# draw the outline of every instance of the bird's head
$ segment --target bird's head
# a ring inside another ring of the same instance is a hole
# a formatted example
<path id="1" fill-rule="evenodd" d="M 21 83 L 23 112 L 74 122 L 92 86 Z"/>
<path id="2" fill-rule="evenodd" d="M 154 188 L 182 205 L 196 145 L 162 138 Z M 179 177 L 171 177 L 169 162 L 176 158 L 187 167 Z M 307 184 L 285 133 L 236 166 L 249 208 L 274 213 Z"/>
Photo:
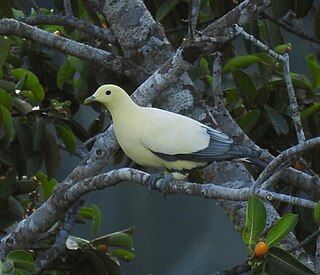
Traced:
<path id="1" fill-rule="evenodd" d="M 111 109 L 115 106 L 121 106 L 126 102 L 131 101 L 130 97 L 128 95 L 123 89 L 118 86 L 110 84 L 106 84 L 108 85 L 103 85 L 99 87 L 93 95 L 85 99 L 84 104 L 88 104 L 95 101 L 95 102 L 99 102 L 103 104 L 106 108 Z"/>

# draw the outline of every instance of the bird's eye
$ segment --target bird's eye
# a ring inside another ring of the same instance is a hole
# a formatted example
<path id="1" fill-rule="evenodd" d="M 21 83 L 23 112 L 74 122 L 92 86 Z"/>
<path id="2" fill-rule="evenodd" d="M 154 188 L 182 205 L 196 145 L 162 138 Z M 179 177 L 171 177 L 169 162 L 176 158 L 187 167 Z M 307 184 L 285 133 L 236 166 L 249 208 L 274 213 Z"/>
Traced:
<path id="1" fill-rule="evenodd" d="M 106 95 L 110 95 L 111 93 L 110 89 L 109 91 L 108 89 L 105 93 Z"/>

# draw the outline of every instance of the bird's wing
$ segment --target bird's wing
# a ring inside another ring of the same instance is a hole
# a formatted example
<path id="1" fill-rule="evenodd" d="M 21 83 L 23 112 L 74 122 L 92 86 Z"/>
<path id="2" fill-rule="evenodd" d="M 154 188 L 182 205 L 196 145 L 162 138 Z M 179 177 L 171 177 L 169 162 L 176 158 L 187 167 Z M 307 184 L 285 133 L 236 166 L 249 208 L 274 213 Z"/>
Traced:
<path id="1" fill-rule="evenodd" d="M 220 157 L 228 151 L 233 143 L 233 140 L 221 132 L 208 127 L 192 119 L 176 114 L 153 108 L 149 108 L 145 111 L 149 113 L 146 115 L 147 119 L 142 134 L 142 142 L 144 146 L 161 158 L 168 161 L 185 160 L 189 160 L 199 162 L 208 162 Z"/>

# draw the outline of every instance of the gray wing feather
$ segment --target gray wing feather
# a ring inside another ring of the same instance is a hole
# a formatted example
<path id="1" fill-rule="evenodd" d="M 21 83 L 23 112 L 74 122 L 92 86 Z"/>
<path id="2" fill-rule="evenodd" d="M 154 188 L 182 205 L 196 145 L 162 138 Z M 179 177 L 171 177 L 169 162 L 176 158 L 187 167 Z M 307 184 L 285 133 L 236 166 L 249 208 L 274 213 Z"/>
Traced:
<path id="1" fill-rule="evenodd" d="M 223 160 L 233 159 L 237 158 L 254 157 L 258 157 L 259 153 L 253 149 L 239 145 L 235 144 L 233 140 L 229 137 L 221 132 L 208 127 L 204 127 L 207 129 L 207 133 L 210 137 L 210 141 L 208 146 L 204 149 L 190 154 L 177 154 L 173 155 L 156 152 L 152 152 L 161 158 L 168 161 L 187 160 L 199 162 L 209 162 Z"/>

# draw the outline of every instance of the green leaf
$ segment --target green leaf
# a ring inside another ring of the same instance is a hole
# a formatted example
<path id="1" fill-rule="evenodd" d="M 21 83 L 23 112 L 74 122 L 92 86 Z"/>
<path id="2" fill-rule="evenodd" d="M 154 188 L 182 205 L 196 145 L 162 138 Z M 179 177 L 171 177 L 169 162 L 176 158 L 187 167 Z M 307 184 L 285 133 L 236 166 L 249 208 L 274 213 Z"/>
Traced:
<path id="1" fill-rule="evenodd" d="M 255 103 L 259 106 L 263 106 L 267 101 L 269 97 L 270 93 L 270 92 L 272 89 L 272 85 L 269 83 L 265 83 L 265 84 L 258 88 L 257 89 L 257 93 L 255 99 Z"/>
<path id="2" fill-rule="evenodd" d="M 24 74 L 19 78 L 18 83 L 17 83 L 15 88 L 18 90 L 22 90 L 24 86 L 27 79 L 27 74 Z"/>
<path id="3" fill-rule="evenodd" d="M 17 268 L 15 268 L 15 273 L 13 274 L 18 275 L 31 275 L 34 274 L 30 272 L 25 269 Z"/>
<path id="4" fill-rule="evenodd" d="M 75 69 L 68 60 L 61 65 L 61 66 L 57 74 L 57 85 L 60 89 L 64 89 L 63 88 L 64 83 L 69 82 L 72 84 L 72 79 L 76 70 Z"/>
<path id="5" fill-rule="evenodd" d="M 277 221 L 277 222 L 269 231 L 266 237 L 265 243 L 266 242 L 267 243 L 269 247 L 273 246 L 283 239 L 285 237 L 293 230 L 296 225 L 298 221 L 298 215 L 290 213 L 287 213 Z"/>
<path id="6" fill-rule="evenodd" d="M 0 88 L 8 92 L 9 93 L 14 93 L 15 91 L 15 86 L 14 82 L 0 79 Z"/>
<path id="7" fill-rule="evenodd" d="M 291 43 L 286 43 L 288 44 L 284 44 L 276 46 L 276 47 L 272 50 L 278 54 L 282 55 L 283 54 L 291 51 L 292 50 L 292 46 Z"/>
<path id="8" fill-rule="evenodd" d="M 284 135 L 288 133 L 289 131 L 289 127 L 287 122 L 285 119 L 280 113 L 269 106 L 268 105 L 264 105 L 264 108 L 274 128 L 278 135 Z"/>
<path id="9" fill-rule="evenodd" d="M 312 76 L 314 87 L 316 89 L 320 87 L 320 66 L 318 62 L 317 63 L 317 58 L 312 54 L 309 55 L 305 57 L 307 58 L 305 58 L 307 62 L 309 70 L 310 70 Z"/>
<path id="10" fill-rule="evenodd" d="M 28 251 L 22 250 L 17 250 L 10 252 L 7 257 L 7 259 L 12 261 L 13 262 L 15 267 L 18 267 L 30 272 L 33 273 L 37 270 L 36 269 L 33 257 L 32 256 Z"/>
<path id="11" fill-rule="evenodd" d="M 92 219 L 92 208 L 90 207 L 82 207 L 79 212 L 80 215 L 86 219 Z"/>
<path id="12" fill-rule="evenodd" d="M 95 247 L 97 247 L 100 245 L 115 246 L 128 248 L 132 248 L 133 246 L 133 238 L 132 238 L 134 230 L 133 228 L 130 228 L 125 230 L 112 233 L 92 240 L 91 244 Z"/>
<path id="13" fill-rule="evenodd" d="M 12 75 L 17 79 L 19 79 L 26 75 L 26 79 L 24 83 L 25 86 L 29 88 L 34 86 L 40 83 L 39 82 L 39 81 L 36 75 L 35 75 L 31 72 L 21 68 L 19 68 L 11 71 Z"/>
<path id="14" fill-rule="evenodd" d="M 163 2 L 162 3 L 159 8 L 158 8 L 156 13 L 156 17 L 155 17 L 157 22 L 161 22 L 181 1 L 182 0 L 167 0 Z"/>
<path id="15" fill-rule="evenodd" d="M 318 201 L 314 210 L 314 219 L 317 224 L 320 225 L 320 201 Z"/>
<path id="16" fill-rule="evenodd" d="M 14 139 L 15 132 L 14 129 L 13 124 L 13 120 L 11 115 L 8 109 L 6 108 L 1 104 L 0 105 L 0 128 L 4 128 L 6 142 L 9 143 Z"/>
<path id="17" fill-rule="evenodd" d="M 110 246 L 117 246 L 121 247 L 132 248 L 133 246 L 133 241 L 132 236 L 129 235 L 129 234 L 121 232 L 116 232 L 114 233 L 109 235 L 107 239 L 107 244 Z"/>
<path id="18" fill-rule="evenodd" d="M 247 133 L 255 126 L 259 119 L 261 113 L 259 109 L 254 109 L 256 110 L 249 111 L 244 114 L 241 118 L 239 122 L 239 126 L 243 129 L 243 131 Z"/>
<path id="19" fill-rule="evenodd" d="M 250 196 L 247 206 L 246 211 L 246 225 L 244 230 L 242 233 L 242 237 L 244 241 L 248 246 L 250 250 L 252 250 L 254 245 L 258 242 L 259 238 L 265 227 L 266 223 L 266 210 L 264 205 L 262 201 L 258 198 L 254 196 Z"/>
<path id="20" fill-rule="evenodd" d="M 233 70 L 232 72 L 238 89 L 240 92 L 243 99 L 245 105 L 248 106 L 254 106 L 255 104 L 255 99 L 257 92 L 254 84 L 250 77 L 245 73 L 243 71 L 237 70 Z"/>
<path id="21" fill-rule="evenodd" d="M 128 251 L 124 250 L 113 250 L 111 253 L 111 255 L 120 259 L 124 261 L 130 261 L 134 259 L 135 255 L 132 253 Z"/>
<path id="22" fill-rule="evenodd" d="M 45 92 L 42 85 L 41 84 L 37 84 L 39 85 L 36 85 L 32 87 L 30 87 L 31 90 L 36 99 L 37 100 L 41 102 L 44 98 L 45 96 Z"/>
<path id="23" fill-rule="evenodd" d="M 92 224 L 91 231 L 93 235 L 97 234 L 100 229 L 101 221 L 101 212 L 97 205 L 93 204 L 92 205 Z"/>
<path id="24" fill-rule="evenodd" d="M 41 171 L 38 171 L 35 176 L 35 179 L 41 183 L 41 187 L 43 192 L 44 198 L 44 199 L 48 199 L 52 194 L 55 187 L 58 183 L 54 178 L 48 179 L 47 175 Z"/>
<path id="25" fill-rule="evenodd" d="M 97 234 L 100 229 L 101 221 L 101 212 L 99 208 L 94 204 L 92 204 L 92 207 L 82 207 L 79 212 L 79 213 L 83 218 L 92 220 L 92 224 L 91 231 L 93 235 Z"/>
<path id="26" fill-rule="evenodd" d="M 52 178 L 50 179 L 42 186 L 44 194 L 44 198 L 47 199 L 51 196 L 54 190 L 58 183 L 56 179 Z"/>
<path id="27" fill-rule="evenodd" d="M 132 236 L 126 233 L 122 232 L 115 232 L 102 237 L 100 237 L 92 241 L 92 245 L 96 247 L 102 244 L 104 244 L 108 246 L 115 246 L 128 248 L 132 248 L 133 246 L 133 241 Z"/>
<path id="28" fill-rule="evenodd" d="M 18 86 L 21 86 L 20 89 L 24 86 L 32 92 L 36 100 L 40 101 L 40 102 L 44 99 L 45 95 L 45 92 L 36 75 L 31 72 L 21 68 L 16 69 L 11 71 L 12 74 L 16 79 L 23 80 L 23 83 Z"/>
<path id="29" fill-rule="evenodd" d="M 88 63 L 85 61 L 81 59 L 71 56 L 69 56 L 68 59 L 71 65 L 75 70 L 79 72 L 80 76 L 76 79 L 73 82 L 74 87 L 76 87 L 78 91 L 82 92 L 86 92 L 88 89 L 88 80 L 87 82 L 88 76 Z"/>
<path id="30" fill-rule="evenodd" d="M 312 115 L 316 112 L 320 110 L 320 103 L 313 103 L 315 104 L 307 108 L 300 113 L 301 117 L 302 118 L 306 118 Z"/>
<path id="31" fill-rule="evenodd" d="M 87 64 L 85 61 L 79 58 L 73 56 L 69 56 L 68 59 L 69 64 L 77 71 L 80 73 L 81 73 L 86 70 Z"/>
<path id="32" fill-rule="evenodd" d="M 10 94 L 9 94 L 4 90 L 0 88 L 0 101 L 3 106 L 9 110 L 11 110 L 13 104 L 13 100 Z"/>
<path id="33" fill-rule="evenodd" d="M 313 86 L 312 84 L 305 76 L 291 73 L 292 81 L 294 88 L 303 89 L 308 91 L 313 92 Z M 286 89 L 287 87 L 283 78 L 281 79 L 277 79 L 270 82 L 270 84 L 275 85 L 273 86 L 284 88 Z"/>
<path id="34" fill-rule="evenodd" d="M 0 70 L 2 69 L 7 59 L 9 51 L 9 39 L 3 36 L 0 36 Z M 2 5 L 1 8 L 2 10 Z M 1 4 L 1 0 L 0 2 Z"/>
<path id="35" fill-rule="evenodd" d="M 205 57 L 201 57 L 198 64 L 200 74 L 203 75 L 208 75 L 210 74 L 208 62 Z"/>
<path id="36" fill-rule="evenodd" d="M 315 274 L 308 268 L 288 253 L 281 249 L 276 247 L 272 247 L 268 250 L 268 254 L 266 256 L 266 261 L 268 265 L 268 274 L 273 274 L 282 275 L 291 274 L 300 275 Z"/>
<path id="37" fill-rule="evenodd" d="M 7 260 L 4 261 L 2 265 L 1 273 L 0 274 L 3 275 L 10 275 L 14 274 L 15 269 L 14 266 L 13 262 L 7 259 Z"/>
<path id="38" fill-rule="evenodd" d="M 253 55 L 246 55 L 244 56 L 238 56 L 233 58 L 226 63 L 223 67 L 223 73 L 226 73 L 231 71 L 237 69 L 245 68 L 253 64 L 258 63 L 262 60 L 257 56 Z"/>
<path id="39" fill-rule="evenodd" d="M 77 146 L 76 138 L 73 132 L 70 127 L 67 124 L 60 122 L 55 125 L 56 126 L 56 130 L 59 137 L 62 140 L 70 154 L 74 154 L 76 150 Z"/>

